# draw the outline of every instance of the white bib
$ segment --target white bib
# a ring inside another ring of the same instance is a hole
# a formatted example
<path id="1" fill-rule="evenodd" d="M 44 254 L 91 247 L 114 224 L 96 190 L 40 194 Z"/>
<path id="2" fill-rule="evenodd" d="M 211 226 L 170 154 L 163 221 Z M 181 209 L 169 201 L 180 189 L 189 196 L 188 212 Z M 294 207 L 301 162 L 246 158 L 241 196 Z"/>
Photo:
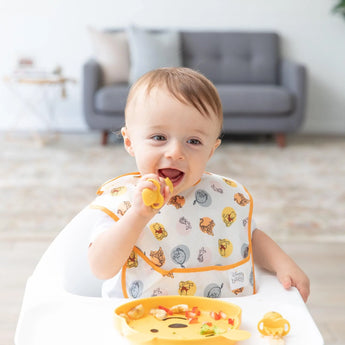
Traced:
<path id="1" fill-rule="evenodd" d="M 251 227 L 253 203 L 250 195 L 246 189 L 236 181 L 213 174 L 205 173 L 196 185 L 184 192 L 173 197 L 147 225 L 143 230 L 127 262 L 122 269 L 122 290 L 125 297 L 138 298 L 162 295 L 193 295 L 209 297 L 232 297 L 236 295 L 246 295 L 255 293 L 255 285 L 251 238 Z M 116 220 L 123 216 L 131 205 L 133 191 L 140 175 L 133 173 L 112 180 L 103 185 L 98 192 L 98 196 L 90 207 L 102 210 Z"/>

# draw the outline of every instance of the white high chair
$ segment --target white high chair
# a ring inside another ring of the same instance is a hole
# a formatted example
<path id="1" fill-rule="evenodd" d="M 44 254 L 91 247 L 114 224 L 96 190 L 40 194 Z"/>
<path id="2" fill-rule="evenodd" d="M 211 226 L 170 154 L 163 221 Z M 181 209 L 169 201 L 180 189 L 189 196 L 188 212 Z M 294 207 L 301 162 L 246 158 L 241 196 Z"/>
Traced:
<path id="1" fill-rule="evenodd" d="M 87 253 L 92 225 L 96 220 L 95 215 L 97 211 L 86 208 L 77 215 L 60 233 L 45 252 L 27 283 L 22 307 L 15 335 L 15 345 L 73 345 L 77 344 L 90 345 L 127 344 L 127 340 L 121 337 L 115 330 L 113 326 L 113 310 L 119 305 L 128 301 L 124 299 L 113 299 L 109 300 L 101 298 L 101 289 L 102 281 L 95 278 L 90 271 L 87 258 Z M 302 299 L 296 289 L 285 290 L 273 275 L 257 270 L 258 293 L 252 296 L 223 299 L 236 304 L 242 308 L 242 321 L 241 328 L 251 332 L 251 338 L 240 343 L 246 345 L 268 344 L 267 339 L 263 338 L 257 330 L 257 324 L 266 312 L 273 310 L 283 315 L 291 323 L 291 332 L 285 337 L 286 345 L 308 344 L 319 345 L 325 344 Z"/>

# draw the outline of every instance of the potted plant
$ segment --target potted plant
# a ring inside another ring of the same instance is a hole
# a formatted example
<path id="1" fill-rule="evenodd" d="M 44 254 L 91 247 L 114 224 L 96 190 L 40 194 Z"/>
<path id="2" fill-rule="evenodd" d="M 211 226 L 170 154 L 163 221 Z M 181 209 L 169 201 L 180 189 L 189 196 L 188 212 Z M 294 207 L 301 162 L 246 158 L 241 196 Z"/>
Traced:
<path id="1" fill-rule="evenodd" d="M 345 0 L 339 0 L 338 4 L 333 7 L 333 11 L 334 13 L 338 13 L 342 15 L 345 19 Z"/>

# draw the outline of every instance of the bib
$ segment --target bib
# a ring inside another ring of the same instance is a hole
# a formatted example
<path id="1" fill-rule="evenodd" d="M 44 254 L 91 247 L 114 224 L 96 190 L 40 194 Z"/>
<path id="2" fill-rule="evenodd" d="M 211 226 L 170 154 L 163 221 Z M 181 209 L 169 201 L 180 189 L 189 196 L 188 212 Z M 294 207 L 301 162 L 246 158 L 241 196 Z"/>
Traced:
<path id="1" fill-rule="evenodd" d="M 141 298 L 162 295 L 193 295 L 217 298 L 251 294 L 255 293 L 255 281 L 251 239 L 251 227 L 253 204 L 251 195 L 242 185 L 235 181 L 215 174 L 204 173 L 199 182 L 189 189 L 178 195 L 173 196 L 170 200 L 148 224 L 143 230 L 121 273 L 122 288 L 124 297 Z M 104 184 L 98 191 L 98 196 L 90 207 L 104 211 L 116 221 L 124 215 L 131 206 L 133 192 L 140 174 L 132 173 L 114 179 Z"/>

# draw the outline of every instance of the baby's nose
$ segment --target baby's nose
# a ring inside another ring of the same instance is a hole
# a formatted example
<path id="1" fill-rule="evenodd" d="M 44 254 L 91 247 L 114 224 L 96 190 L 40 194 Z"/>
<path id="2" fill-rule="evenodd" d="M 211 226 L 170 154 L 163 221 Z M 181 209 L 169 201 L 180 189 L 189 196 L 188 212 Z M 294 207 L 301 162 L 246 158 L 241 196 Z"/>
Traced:
<path id="1" fill-rule="evenodd" d="M 184 159 L 185 156 L 183 144 L 182 144 L 178 142 L 174 141 L 175 142 L 171 142 L 168 147 L 166 153 L 166 157 L 175 160 L 179 160 Z"/>

